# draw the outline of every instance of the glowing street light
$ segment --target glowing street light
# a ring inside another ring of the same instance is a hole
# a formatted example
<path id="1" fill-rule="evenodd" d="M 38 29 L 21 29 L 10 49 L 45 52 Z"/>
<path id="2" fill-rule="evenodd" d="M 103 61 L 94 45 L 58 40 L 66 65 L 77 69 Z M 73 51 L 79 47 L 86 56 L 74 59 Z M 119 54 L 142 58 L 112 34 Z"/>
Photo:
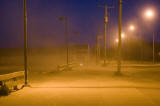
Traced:
<path id="1" fill-rule="evenodd" d="M 129 30 L 134 31 L 135 29 L 135 28 L 132 24 L 129 28 Z"/>
<path id="2" fill-rule="evenodd" d="M 122 32 L 121 37 L 124 38 L 125 36 L 124 32 L 123 34 Z"/>
<path id="3" fill-rule="evenodd" d="M 151 10 L 147 10 L 145 13 L 146 18 L 151 19 L 154 17 L 154 12 Z"/>
<path id="4" fill-rule="evenodd" d="M 114 40 L 116 41 L 114 42 L 118 43 L 119 42 L 118 38 Z"/>
<path id="5" fill-rule="evenodd" d="M 123 32 L 121 35 L 122 40 L 123 39 L 125 38 L 125 34 Z M 117 37 L 115 40 L 116 43 L 119 43 L 119 39 Z"/>

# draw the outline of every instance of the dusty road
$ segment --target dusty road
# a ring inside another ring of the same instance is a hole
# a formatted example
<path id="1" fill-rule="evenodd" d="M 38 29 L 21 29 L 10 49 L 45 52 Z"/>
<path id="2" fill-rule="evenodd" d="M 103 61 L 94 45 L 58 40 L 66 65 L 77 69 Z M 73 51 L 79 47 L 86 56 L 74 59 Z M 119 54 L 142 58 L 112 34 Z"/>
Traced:
<path id="1" fill-rule="evenodd" d="M 31 88 L 25 88 L 16 92 L 10 93 L 12 94 L 8 96 L 4 96 L 0 97 L 0 106 L 160 106 L 160 94 L 159 71 L 159 67 L 149 68 L 131 68 L 127 68 L 123 70 L 124 75 L 119 77 L 114 76 L 114 67 L 107 68 L 100 68 L 96 67 L 92 68 L 88 67 L 89 68 L 82 68 L 72 71 L 61 72 L 47 71 L 38 71 L 30 72 L 29 84 L 31 85 Z"/>
<path id="2" fill-rule="evenodd" d="M 26 88 L 22 90 L 17 92 L 12 93 L 10 96 L 6 97 L 1 97 L 0 100 L 1 106 L 155 106 L 159 106 L 160 104 L 160 90 L 153 90 L 149 89 L 149 90 L 130 88 L 82 88 Z"/>

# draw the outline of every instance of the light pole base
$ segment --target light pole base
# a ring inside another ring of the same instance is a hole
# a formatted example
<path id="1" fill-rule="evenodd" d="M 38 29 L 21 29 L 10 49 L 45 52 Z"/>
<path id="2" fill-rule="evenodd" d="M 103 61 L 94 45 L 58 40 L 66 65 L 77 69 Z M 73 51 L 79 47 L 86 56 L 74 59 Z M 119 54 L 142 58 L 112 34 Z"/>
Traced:
<path id="1" fill-rule="evenodd" d="M 118 72 L 115 72 L 115 76 L 123 76 L 123 75 L 120 71 L 116 71 Z"/>
<path id="2" fill-rule="evenodd" d="M 108 65 L 105 63 L 101 66 L 106 67 Z"/>
<path id="3" fill-rule="evenodd" d="M 31 85 L 27 84 L 25 84 L 22 86 L 22 90 L 24 87 L 29 87 L 30 89 Z"/>

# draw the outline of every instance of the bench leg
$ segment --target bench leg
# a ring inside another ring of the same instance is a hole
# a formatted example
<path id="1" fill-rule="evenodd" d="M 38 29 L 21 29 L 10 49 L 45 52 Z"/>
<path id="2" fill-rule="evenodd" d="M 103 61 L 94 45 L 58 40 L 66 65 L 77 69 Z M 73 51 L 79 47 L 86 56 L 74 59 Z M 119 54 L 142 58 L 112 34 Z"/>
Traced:
<path id="1" fill-rule="evenodd" d="M 1 89 L 0 90 L 0 95 L 9 95 L 10 91 L 8 87 L 6 85 L 2 85 Z"/>

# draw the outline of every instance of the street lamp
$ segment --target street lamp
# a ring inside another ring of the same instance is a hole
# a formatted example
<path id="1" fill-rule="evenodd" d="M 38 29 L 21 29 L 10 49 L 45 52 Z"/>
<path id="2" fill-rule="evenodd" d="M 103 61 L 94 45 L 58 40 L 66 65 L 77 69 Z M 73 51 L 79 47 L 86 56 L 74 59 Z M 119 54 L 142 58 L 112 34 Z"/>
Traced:
<path id="1" fill-rule="evenodd" d="M 116 41 L 114 42 L 118 43 L 119 42 L 118 38 L 114 40 Z"/>
<path id="2" fill-rule="evenodd" d="M 134 31 L 135 29 L 136 28 L 132 25 L 130 25 L 129 28 L 130 31 Z"/>
<path id="3" fill-rule="evenodd" d="M 125 34 L 123 32 L 121 35 L 122 40 L 123 39 L 125 38 Z M 117 37 L 115 40 L 116 43 L 119 43 L 119 39 Z"/>
<path id="4" fill-rule="evenodd" d="M 155 43 L 154 45 L 155 41 L 155 37 L 153 32 L 152 37 L 152 61 L 154 64 L 155 60 Z M 150 20 L 154 18 L 154 11 L 150 9 L 148 9 L 145 13 L 145 15 L 146 19 Z"/>
<path id="5" fill-rule="evenodd" d="M 143 62 L 143 42 L 141 40 L 140 45 L 140 58 Z M 130 25 L 129 27 L 129 31 L 133 31 L 131 32 L 135 31 L 135 26 L 134 25 Z M 139 37 L 140 39 L 139 40 L 143 39 L 142 38 L 142 37 L 139 33 Z M 138 31 L 137 30 L 137 32 L 138 32 Z"/>
<path id="6" fill-rule="evenodd" d="M 25 78 L 25 82 L 23 87 L 28 87 L 29 86 L 28 83 L 28 64 L 27 51 L 27 6 L 26 1 L 28 0 L 23 0 L 23 7 L 24 21 L 24 64 Z"/>
<path id="7" fill-rule="evenodd" d="M 121 35 L 121 38 L 125 38 L 125 34 L 123 32 Z"/>
<path id="8" fill-rule="evenodd" d="M 67 51 L 66 54 L 66 62 L 68 66 L 69 62 L 69 42 L 68 29 L 68 18 L 66 17 L 60 17 L 59 20 L 64 21 L 65 21 L 65 30 L 66 38 L 65 36 L 66 46 Z"/>
<path id="9" fill-rule="evenodd" d="M 152 19 L 154 17 L 154 13 L 153 10 L 150 9 L 146 11 L 145 14 L 146 18 L 148 19 Z"/>
<path id="10" fill-rule="evenodd" d="M 119 30 L 118 41 L 119 39 L 118 44 L 118 53 L 117 56 L 118 54 L 117 65 L 117 70 L 116 75 L 121 75 L 121 39 L 122 25 L 122 0 L 119 0 L 119 22 L 118 26 Z"/>

